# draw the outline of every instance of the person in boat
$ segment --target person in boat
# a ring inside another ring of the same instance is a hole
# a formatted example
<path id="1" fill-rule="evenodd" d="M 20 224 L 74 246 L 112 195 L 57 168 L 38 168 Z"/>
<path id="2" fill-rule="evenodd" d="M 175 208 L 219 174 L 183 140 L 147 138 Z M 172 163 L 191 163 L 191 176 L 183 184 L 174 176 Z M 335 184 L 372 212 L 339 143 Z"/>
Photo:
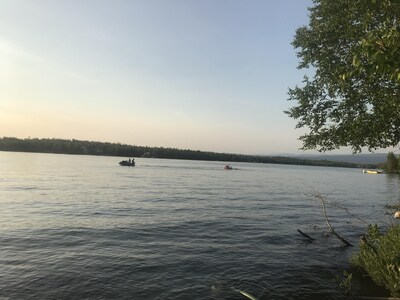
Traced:
<path id="1" fill-rule="evenodd" d="M 129 165 L 131 163 L 131 159 L 129 157 L 128 161 Z"/>

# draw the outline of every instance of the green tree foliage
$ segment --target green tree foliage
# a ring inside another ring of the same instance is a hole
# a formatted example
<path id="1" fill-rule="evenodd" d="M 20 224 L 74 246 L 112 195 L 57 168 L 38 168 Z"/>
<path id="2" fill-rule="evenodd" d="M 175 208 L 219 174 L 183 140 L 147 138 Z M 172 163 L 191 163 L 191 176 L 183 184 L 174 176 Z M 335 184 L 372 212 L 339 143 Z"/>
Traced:
<path id="1" fill-rule="evenodd" d="M 379 285 L 384 287 L 391 292 L 392 296 L 396 297 L 400 297 L 400 225 L 396 225 L 388 228 L 387 232 L 383 234 L 380 233 L 377 226 L 370 226 L 365 237 L 360 244 L 360 250 L 358 254 L 353 255 L 351 260 L 353 265 L 367 272 L 370 277 Z"/>
<path id="2" fill-rule="evenodd" d="M 298 29 L 293 42 L 294 47 L 298 49 L 299 69 L 309 68 L 313 74 L 312 78 L 305 76 L 302 85 L 289 90 L 289 100 L 297 101 L 297 105 L 285 112 L 298 121 L 296 128 L 306 127 L 310 131 L 299 138 L 303 143 L 303 149 L 317 149 L 321 151 L 333 150 L 342 146 L 350 146 L 354 152 L 361 152 L 362 147 L 366 147 L 370 150 L 398 145 L 400 141 L 400 0 L 313 0 L 314 6 L 310 9 L 310 18 L 309 25 Z"/>
<path id="3" fill-rule="evenodd" d="M 394 154 L 393 152 L 389 152 L 387 156 L 387 160 L 385 165 L 385 169 L 387 173 L 397 173 L 398 171 L 398 160 Z"/>
<path id="4" fill-rule="evenodd" d="M 356 70 L 348 75 L 364 73 L 371 75 L 376 73 L 383 76 L 388 76 L 389 80 L 400 82 L 400 71 L 399 67 L 400 49 L 399 14 L 399 1 L 389 0 L 376 0 L 374 1 L 356 1 L 365 5 L 369 5 L 364 21 L 365 35 L 361 40 L 357 49 L 353 56 L 353 65 Z"/>
<path id="5" fill-rule="evenodd" d="M 400 156 L 398 156 L 398 160 L 397 169 L 400 170 Z"/>

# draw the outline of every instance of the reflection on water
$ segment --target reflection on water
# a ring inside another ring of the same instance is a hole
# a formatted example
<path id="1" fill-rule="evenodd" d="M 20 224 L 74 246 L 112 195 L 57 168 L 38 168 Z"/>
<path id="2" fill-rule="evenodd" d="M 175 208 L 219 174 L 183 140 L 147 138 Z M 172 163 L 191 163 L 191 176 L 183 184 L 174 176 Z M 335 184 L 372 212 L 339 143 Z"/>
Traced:
<path id="1" fill-rule="evenodd" d="M 89 298 L 116 299 L 244 299 L 242 292 L 251 294 L 260 299 L 340 299 L 345 297 L 338 287 L 338 280 L 347 264 L 348 257 L 356 249 L 342 248 L 337 240 L 320 234 L 325 227 L 318 202 L 303 194 L 316 189 L 333 201 L 339 201 L 353 212 L 374 222 L 386 221 L 382 208 L 384 204 L 395 202 L 398 198 L 399 180 L 397 176 L 377 175 L 366 175 L 355 169 L 236 163 L 231 165 L 239 170 L 224 170 L 225 163 L 150 159 L 136 158 L 137 166 L 133 168 L 118 167 L 119 158 L 104 157 L 0 152 L 1 173 L 0 178 L 0 266 L 1 296 L 10 298 L 67 299 Z M 356 245 L 363 228 L 344 213 L 330 209 L 329 213 L 336 230 Z M 297 230 L 302 230 L 316 239 L 314 243 L 307 243 Z"/>

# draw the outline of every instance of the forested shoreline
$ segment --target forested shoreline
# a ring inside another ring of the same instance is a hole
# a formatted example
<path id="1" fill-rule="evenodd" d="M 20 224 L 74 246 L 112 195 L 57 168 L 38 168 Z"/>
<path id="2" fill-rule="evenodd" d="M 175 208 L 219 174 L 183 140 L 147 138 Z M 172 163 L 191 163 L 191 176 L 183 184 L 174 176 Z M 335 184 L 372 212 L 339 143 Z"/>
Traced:
<path id="1" fill-rule="evenodd" d="M 43 139 L 33 138 L 21 139 L 13 137 L 4 137 L 0 139 L 0 151 L 28 152 L 64 154 L 87 155 L 112 156 L 125 157 L 138 157 L 191 160 L 217 161 L 236 162 L 248 162 L 278 164 L 303 165 L 318 166 L 345 167 L 351 168 L 362 167 L 373 167 L 370 165 L 361 165 L 344 162 L 335 162 L 324 160 L 311 160 L 287 157 L 279 156 L 263 156 L 210 152 L 195 150 L 171 148 L 139 146 L 117 143 L 78 140 L 74 139 L 70 140 L 64 139 Z"/>

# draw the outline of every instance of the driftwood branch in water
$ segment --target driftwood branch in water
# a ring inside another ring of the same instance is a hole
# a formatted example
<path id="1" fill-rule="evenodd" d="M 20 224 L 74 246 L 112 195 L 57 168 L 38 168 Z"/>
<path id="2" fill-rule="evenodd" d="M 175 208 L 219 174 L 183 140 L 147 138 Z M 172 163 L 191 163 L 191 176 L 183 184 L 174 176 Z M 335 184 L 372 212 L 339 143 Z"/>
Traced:
<path id="1" fill-rule="evenodd" d="M 307 234 L 298 229 L 297 230 L 301 235 L 305 237 L 311 242 L 315 240 L 315 239 L 310 236 Z"/>
<path id="2" fill-rule="evenodd" d="M 327 224 L 329 228 L 331 233 L 334 235 L 347 246 L 354 246 L 338 234 L 336 232 L 332 226 L 327 216 L 325 204 L 326 200 L 325 199 L 319 192 L 313 191 L 310 195 L 319 200 L 321 204 L 324 217 Z"/>
<path id="3" fill-rule="evenodd" d="M 357 220 L 362 223 L 368 227 L 370 224 L 363 219 L 353 214 L 345 207 L 340 205 L 341 204 L 334 203 L 330 203 L 332 206 L 333 204 L 333 206 L 346 211 L 351 217 Z"/>

